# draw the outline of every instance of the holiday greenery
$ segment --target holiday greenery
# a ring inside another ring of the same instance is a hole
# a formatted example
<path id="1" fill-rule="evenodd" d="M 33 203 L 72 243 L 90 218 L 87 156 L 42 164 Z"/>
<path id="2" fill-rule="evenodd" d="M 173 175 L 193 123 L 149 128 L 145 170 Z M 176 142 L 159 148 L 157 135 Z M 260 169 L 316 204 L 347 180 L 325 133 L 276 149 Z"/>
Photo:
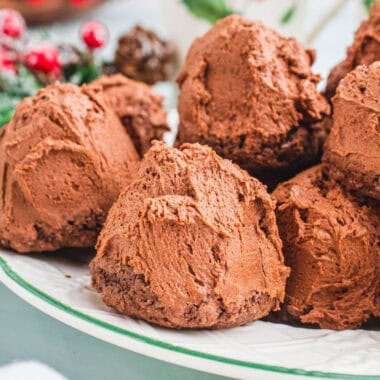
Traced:
<path id="1" fill-rule="evenodd" d="M 193 15 L 199 18 L 207 21 L 211 24 L 213 24 L 221 18 L 223 18 L 231 14 L 235 14 L 240 13 L 232 8 L 228 6 L 225 0 L 181 0 L 181 1 Z M 296 13 L 298 8 L 299 2 L 305 0 L 294 0 L 287 10 L 285 11 L 280 20 L 281 24 L 285 24 L 291 21 Z M 361 0 L 365 8 L 369 11 L 370 7 L 377 0 Z"/>
<path id="2" fill-rule="evenodd" d="M 363 0 L 363 3 L 367 10 L 368 11 L 369 11 L 371 6 L 373 6 L 371 5 L 377 1 L 375 0 Z"/>
<path id="3" fill-rule="evenodd" d="M 102 63 L 95 60 L 95 50 L 104 46 L 108 39 L 108 31 L 104 25 L 95 21 L 88 21 L 82 26 L 81 36 L 86 48 L 82 50 L 71 44 L 52 45 L 45 41 L 32 46 L 27 37 L 25 22 L 21 15 L 17 11 L 5 9 L 0 12 L 0 126 L 7 124 L 11 118 L 18 102 L 27 96 L 33 95 L 38 89 L 56 81 L 71 82 L 79 85 L 90 82 L 102 74 Z"/>
<path id="4" fill-rule="evenodd" d="M 192 13 L 197 17 L 205 20 L 212 24 L 214 24 L 218 19 L 223 18 L 236 12 L 232 8 L 228 7 L 224 0 L 181 0 L 188 9 Z"/>

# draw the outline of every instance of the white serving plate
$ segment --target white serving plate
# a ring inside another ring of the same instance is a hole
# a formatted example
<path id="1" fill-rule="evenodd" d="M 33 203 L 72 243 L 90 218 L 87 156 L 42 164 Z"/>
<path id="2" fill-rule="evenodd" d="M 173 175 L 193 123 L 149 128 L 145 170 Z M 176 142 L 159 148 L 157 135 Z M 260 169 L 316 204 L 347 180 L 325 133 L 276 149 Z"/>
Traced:
<path id="1" fill-rule="evenodd" d="M 380 379 L 380 331 L 358 330 L 338 332 L 325 330 L 297 328 L 289 326 L 260 321 L 239 328 L 211 331 L 204 330 L 192 331 L 176 331 L 160 328 L 121 315 L 103 304 L 99 295 L 92 289 L 88 266 L 89 256 L 81 253 L 22 255 L 0 249 L 0 280 L 23 299 L 50 316 L 83 332 L 131 351 L 179 365 L 211 373 L 243 379 L 284 379 L 288 378 L 301 379 L 321 378 L 358 379 Z"/>

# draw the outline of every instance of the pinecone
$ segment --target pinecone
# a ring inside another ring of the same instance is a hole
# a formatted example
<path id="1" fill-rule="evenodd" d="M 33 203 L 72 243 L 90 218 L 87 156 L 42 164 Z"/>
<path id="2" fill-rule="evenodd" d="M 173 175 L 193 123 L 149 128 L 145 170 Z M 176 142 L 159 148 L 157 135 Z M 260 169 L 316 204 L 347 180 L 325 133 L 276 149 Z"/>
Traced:
<path id="1" fill-rule="evenodd" d="M 162 40 L 152 31 L 136 25 L 134 28 L 120 38 L 117 50 L 115 54 L 115 64 L 118 70 L 129 78 L 144 82 L 149 84 L 153 84 L 159 81 L 164 81 L 169 79 L 174 74 L 176 66 L 176 53 L 174 45 L 170 42 Z"/>

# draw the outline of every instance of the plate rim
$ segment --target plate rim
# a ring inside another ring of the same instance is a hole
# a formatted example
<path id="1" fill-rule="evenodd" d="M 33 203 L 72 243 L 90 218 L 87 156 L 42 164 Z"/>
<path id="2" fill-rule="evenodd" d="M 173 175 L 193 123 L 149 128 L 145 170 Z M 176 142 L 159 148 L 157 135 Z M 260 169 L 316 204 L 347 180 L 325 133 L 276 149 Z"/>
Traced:
<path id="1" fill-rule="evenodd" d="M 225 365 L 231 365 L 251 369 L 286 375 L 302 376 L 312 378 L 342 379 L 353 380 L 361 379 L 366 380 L 375 379 L 379 379 L 379 375 L 370 375 L 348 374 L 333 372 L 318 371 L 284 367 L 240 360 L 212 354 L 190 349 L 182 346 L 169 343 L 119 327 L 89 315 L 63 303 L 32 284 L 26 280 L 14 270 L 4 257 L 0 256 L 0 267 L 5 275 L 24 290 L 36 297 L 41 301 L 45 302 L 52 306 L 69 315 L 113 333 L 119 334 L 130 339 L 138 341 L 143 344 L 147 344 L 156 348 L 162 349 L 195 358 L 200 359 L 208 360 L 214 363 L 221 363 Z M 85 333 L 87 331 L 80 330 Z M 8 288 L 7 284 L 3 282 Z"/>

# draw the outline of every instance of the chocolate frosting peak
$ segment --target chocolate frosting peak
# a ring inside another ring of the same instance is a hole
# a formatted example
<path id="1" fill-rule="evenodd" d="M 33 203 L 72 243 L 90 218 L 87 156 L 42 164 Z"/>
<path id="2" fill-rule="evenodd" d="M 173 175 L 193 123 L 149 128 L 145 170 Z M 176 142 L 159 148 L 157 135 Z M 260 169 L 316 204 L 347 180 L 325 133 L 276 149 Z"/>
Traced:
<path id="1" fill-rule="evenodd" d="M 368 207 L 363 200 L 355 198 L 335 183 L 331 183 L 325 178 L 320 165 L 302 172 L 292 179 L 279 185 L 273 194 L 278 204 L 276 213 L 280 234 L 284 247 L 285 264 L 291 267 L 291 275 L 287 281 L 285 301 L 279 316 L 282 321 L 315 325 L 324 328 L 339 330 L 359 327 L 373 315 L 379 313 L 379 288 L 380 284 L 378 274 L 380 254 L 379 213 L 379 209 Z"/>
<path id="2" fill-rule="evenodd" d="M 90 265 L 95 288 L 102 293 L 104 301 L 121 312 L 163 326 L 179 328 L 215 328 L 236 326 L 263 317 L 273 309 L 277 309 L 284 296 L 284 284 L 289 271 L 284 265 L 274 214 L 274 203 L 262 184 L 230 162 L 219 157 L 210 148 L 196 144 L 183 144 L 180 149 L 169 148 L 157 141 L 145 156 L 135 181 L 121 195 L 111 210 L 97 243 L 97 255 Z"/>
<path id="3" fill-rule="evenodd" d="M 189 142 L 198 142 L 210 145 L 222 156 L 234 161 L 254 175 L 263 178 L 269 174 L 283 174 L 300 168 L 312 162 L 319 153 L 320 144 L 319 135 L 312 125 L 329 112 L 329 104 L 317 90 L 319 76 L 312 73 L 311 68 L 315 56 L 314 51 L 306 50 L 293 38 L 284 37 L 259 22 L 246 20 L 239 16 L 234 15 L 221 20 L 205 35 L 195 40 L 190 49 L 178 81 L 180 87 L 179 106 L 180 121 L 178 143 Z"/>
<path id="4" fill-rule="evenodd" d="M 21 100 L 11 121 L 0 134 L 0 240 L 2 245 L 22 252 L 52 250 L 64 247 L 85 247 L 94 245 L 97 234 L 105 218 L 106 213 L 124 186 L 128 185 L 136 169 L 138 157 L 131 141 L 115 114 L 108 108 L 100 93 L 86 86 L 80 88 L 75 85 L 58 83 L 40 90 L 35 96 Z"/>
<path id="5" fill-rule="evenodd" d="M 340 83 L 333 101 L 334 109 L 332 130 L 326 144 L 323 160 L 326 165 L 326 169 L 334 179 L 344 184 L 347 188 L 355 190 L 365 195 L 380 200 L 380 62 L 376 62 L 368 67 L 360 66 L 346 76 Z"/>

